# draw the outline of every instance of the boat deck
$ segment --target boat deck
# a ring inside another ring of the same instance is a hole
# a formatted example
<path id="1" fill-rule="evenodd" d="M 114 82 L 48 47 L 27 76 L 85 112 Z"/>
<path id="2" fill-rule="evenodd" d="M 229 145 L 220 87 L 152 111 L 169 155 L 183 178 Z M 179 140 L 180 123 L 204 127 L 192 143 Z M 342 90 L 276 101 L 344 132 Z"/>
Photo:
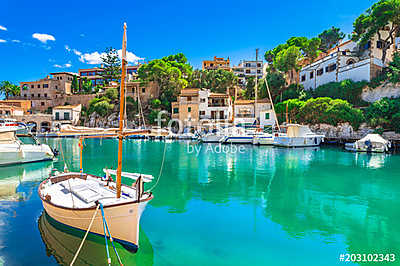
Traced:
<path id="1" fill-rule="evenodd" d="M 104 206 L 129 202 L 137 200 L 136 189 L 122 185 L 122 193 L 119 199 L 116 198 L 115 182 L 110 182 L 108 187 L 105 181 L 103 181 L 98 178 L 88 175 L 86 179 L 78 178 L 70 178 L 60 182 L 53 183 L 50 181 L 44 184 L 42 191 L 42 196 L 45 197 L 49 194 L 51 203 L 56 204 L 54 205 L 70 208 L 88 208 L 96 206 L 96 201 L 100 201 Z"/>

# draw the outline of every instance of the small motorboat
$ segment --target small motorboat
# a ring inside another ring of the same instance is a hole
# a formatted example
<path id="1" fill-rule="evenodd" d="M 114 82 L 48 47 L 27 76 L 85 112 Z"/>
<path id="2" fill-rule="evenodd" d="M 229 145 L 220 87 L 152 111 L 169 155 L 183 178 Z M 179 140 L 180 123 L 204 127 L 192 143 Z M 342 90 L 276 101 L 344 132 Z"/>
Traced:
<path id="1" fill-rule="evenodd" d="M 253 144 L 256 145 L 273 145 L 274 143 L 274 137 L 272 134 L 261 132 L 256 132 L 253 136 Z"/>
<path id="2" fill-rule="evenodd" d="M 2 123 L 0 121 L 0 166 L 16 164 L 35 162 L 41 161 L 52 160 L 55 156 L 53 150 L 49 146 L 45 144 L 41 144 L 38 140 L 31 135 L 29 135 L 32 140 L 32 144 L 26 144 L 17 137 L 16 132 L 21 130 L 22 124 L 18 123 L 14 121 L 6 120 Z"/>
<path id="3" fill-rule="evenodd" d="M 345 149 L 349 151 L 360 152 L 369 152 L 382 153 L 387 152 L 389 151 L 391 147 L 391 143 L 387 140 L 382 137 L 378 134 L 368 134 L 368 135 L 361 139 L 353 143 L 346 143 L 345 145 Z"/>
<path id="4" fill-rule="evenodd" d="M 313 133 L 307 125 L 291 124 L 286 125 L 286 134 L 282 133 L 275 133 L 274 140 L 274 145 L 284 147 L 308 147 L 319 146 L 326 136 Z"/>

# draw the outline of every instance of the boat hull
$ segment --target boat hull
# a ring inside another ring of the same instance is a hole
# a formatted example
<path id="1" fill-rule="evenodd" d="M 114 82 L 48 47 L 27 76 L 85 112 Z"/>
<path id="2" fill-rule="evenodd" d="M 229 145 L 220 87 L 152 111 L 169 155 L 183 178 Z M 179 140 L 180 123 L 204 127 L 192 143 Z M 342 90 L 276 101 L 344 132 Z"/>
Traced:
<path id="1" fill-rule="evenodd" d="M 50 148 L 46 145 L 24 145 L 18 146 L 14 144 L 10 145 L 3 145 L 0 149 L 0 166 L 12 165 L 17 164 L 36 162 L 50 160 L 54 159 L 54 155 Z"/>
<path id="2" fill-rule="evenodd" d="M 116 241 L 123 245 L 128 250 L 132 252 L 136 252 L 138 248 L 139 238 L 139 224 L 141 215 L 148 202 L 147 200 L 137 203 L 130 203 L 104 207 L 104 211 L 107 223 L 112 237 Z M 56 206 L 42 199 L 44 209 L 49 216 L 56 221 L 70 227 L 86 231 L 94 214 L 95 210 L 94 208 L 86 209 L 70 209 Z M 90 231 L 90 233 L 96 234 L 104 236 L 104 231 L 101 211 L 98 210 Z"/>
<path id="3" fill-rule="evenodd" d="M 223 143 L 234 144 L 251 144 L 253 143 L 253 139 L 252 137 L 242 136 L 227 136 L 223 142 Z"/>
<path id="4" fill-rule="evenodd" d="M 276 146 L 285 147 L 310 147 L 319 146 L 324 138 L 317 136 L 314 137 L 275 137 L 274 141 L 274 145 Z"/>
<path id="5" fill-rule="evenodd" d="M 211 134 L 213 135 L 209 134 L 211 135 L 206 135 L 201 138 L 201 141 L 204 143 L 220 143 L 222 139 L 223 141 L 224 136 L 217 134 Z"/>
<path id="6" fill-rule="evenodd" d="M 254 137 L 253 142 L 254 145 L 273 145 L 274 143 L 274 138 L 272 137 Z"/>

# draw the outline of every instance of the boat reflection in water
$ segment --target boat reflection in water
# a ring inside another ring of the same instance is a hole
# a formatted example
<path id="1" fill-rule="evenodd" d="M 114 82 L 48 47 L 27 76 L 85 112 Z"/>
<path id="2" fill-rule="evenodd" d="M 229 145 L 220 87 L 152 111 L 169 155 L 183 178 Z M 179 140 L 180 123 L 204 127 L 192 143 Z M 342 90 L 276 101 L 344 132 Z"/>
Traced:
<path id="1" fill-rule="evenodd" d="M 52 162 L 38 162 L 40 163 L 1 167 L 0 184 L 0 201 L 18 201 L 27 200 L 32 193 L 35 192 L 35 185 L 30 186 L 29 184 L 35 183 L 41 181 L 49 176 L 52 168 L 53 164 Z M 25 185 L 28 187 L 25 190 Z"/>
<path id="2" fill-rule="evenodd" d="M 71 262 L 80 244 L 85 233 L 84 231 L 69 227 L 58 222 L 52 219 L 44 210 L 38 221 L 38 227 L 43 241 L 46 247 L 46 252 L 48 256 L 53 256 L 60 265 L 69 265 Z M 108 265 L 105 247 L 104 236 L 89 234 L 74 265 Z M 141 248 L 140 252 L 134 254 L 126 250 L 122 245 L 115 243 L 118 252 L 124 265 L 153 265 L 153 250 L 149 240 L 142 230 L 140 230 L 140 244 Z M 112 263 L 117 263 L 118 261 L 109 241 L 109 250 Z"/>

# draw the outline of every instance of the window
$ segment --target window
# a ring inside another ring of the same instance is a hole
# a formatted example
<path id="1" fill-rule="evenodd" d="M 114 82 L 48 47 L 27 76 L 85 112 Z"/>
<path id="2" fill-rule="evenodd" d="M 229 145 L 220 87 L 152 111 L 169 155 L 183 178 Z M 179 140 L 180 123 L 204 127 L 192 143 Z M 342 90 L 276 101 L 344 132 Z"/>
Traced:
<path id="1" fill-rule="evenodd" d="M 190 97 L 189 95 L 187 98 L 187 101 L 191 101 L 192 99 L 191 95 Z M 189 110 L 189 112 L 190 112 L 190 111 Z"/>
<path id="2" fill-rule="evenodd" d="M 336 70 L 337 65 L 336 64 L 332 64 L 328 66 L 326 72 L 331 72 Z"/>
<path id="3" fill-rule="evenodd" d="M 34 85 L 31 85 L 31 88 L 34 88 Z"/>
<path id="4" fill-rule="evenodd" d="M 265 120 L 269 120 L 270 118 L 270 113 L 265 113 Z"/>
<path id="5" fill-rule="evenodd" d="M 205 114 L 205 111 L 199 111 L 199 115 L 202 116 L 206 115 Z"/>
<path id="6" fill-rule="evenodd" d="M 43 102 L 41 102 L 41 106 L 44 106 L 46 104 Z"/>
<path id="7" fill-rule="evenodd" d="M 322 68 L 321 68 L 317 70 L 317 76 L 321 76 L 324 72 L 324 69 Z"/>
<path id="8" fill-rule="evenodd" d="M 34 94 L 31 94 L 31 97 L 34 97 Z"/>
<path id="9" fill-rule="evenodd" d="M 142 89 L 142 93 L 145 93 L 146 92 L 146 88 L 143 87 Z"/>
<path id="10" fill-rule="evenodd" d="M 60 77 L 60 80 L 62 80 L 62 77 Z"/>
<path id="11" fill-rule="evenodd" d="M 248 69 L 247 68 L 246 73 L 250 73 L 250 70 Z"/>
<path id="12" fill-rule="evenodd" d="M 174 108 L 173 111 L 174 115 L 175 114 L 179 112 L 179 108 Z"/>
<path id="13" fill-rule="evenodd" d="M 48 84 L 43 84 L 43 88 L 48 88 Z"/>
<path id="14" fill-rule="evenodd" d="M 259 63 L 258 62 L 257 67 L 261 67 L 261 63 Z"/>
<path id="15" fill-rule="evenodd" d="M 200 98 L 200 102 L 203 103 L 205 103 L 206 99 L 204 98 Z"/>
<path id="16" fill-rule="evenodd" d="M 258 75 L 260 72 L 261 74 L 261 70 L 257 70 Z"/>
<path id="17" fill-rule="evenodd" d="M 39 85 L 38 83 L 37 88 L 40 88 L 40 84 Z"/>
<path id="18" fill-rule="evenodd" d="M 27 94 L 24 94 L 25 99 L 27 96 Z"/>
<path id="19" fill-rule="evenodd" d="M 56 84 L 55 89 L 58 89 L 58 86 Z"/>
<path id="20" fill-rule="evenodd" d="M 314 74 L 313 70 L 311 73 L 310 71 L 310 79 L 313 79 L 314 75 Z"/>
<path id="21" fill-rule="evenodd" d="M 45 97 L 47 98 L 47 93 L 45 93 L 44 96 Z"/>
<path id="22" fill-rule="evenodd" d="M 342 51 L 342 55 L 346 55 L 346 51 Z"/>
<path id="23" fill-rule="evenodd" d="M 329 67 L 327 65 L 325 68 L 325 72 L 329 72 Z"/>
<path id="24" fill-rule="evenodd" d="M 41 97 L 41 94 L 39 92 L 38 97 Z"/>
<path id="25" fill-rule="evenodd" d="M 68 112 L 64 112 L 64 120 L 70 120 L 70 113 Z"/>
<path id="26" fill-rule="evenodd" d="M 59 120 L 59 112 L 56 112 L 55 115 L 55 120 Z"/>
<path id="27" fill-rule="evenodd" d="M 306 79 L 306 75 L 302 75 L 301 80 L 303 83 Z"/>
<path id="28" fill-rule="evenodd" d="M 191 112 L 191 107 L 188 107 L 188 112 Z"/>
<path id="29" fill-rule="evenodd" d="M 353 59 L 349 59 L 346 64 L 349 65 L 351 65 L 355 63 L 355 61 Z"/>

